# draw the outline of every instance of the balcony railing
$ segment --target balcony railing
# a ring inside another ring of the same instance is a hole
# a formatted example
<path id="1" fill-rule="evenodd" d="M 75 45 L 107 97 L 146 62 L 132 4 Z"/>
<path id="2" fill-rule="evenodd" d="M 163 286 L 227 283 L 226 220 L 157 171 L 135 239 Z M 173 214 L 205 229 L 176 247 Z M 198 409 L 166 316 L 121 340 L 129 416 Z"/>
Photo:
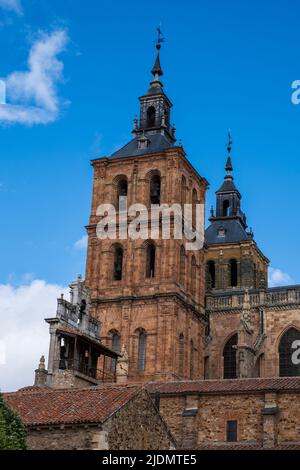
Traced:
<path id="1" fill-rule="evenodd" d="M 300 285 L 290 286 L 277 288 L 273 288 L 265 290 L 250 290 L 249 293 L 251 307 L 278 306 L 300 304 Z M 207 310 L 211 311 L 229 309 L 239 309 L 242 307 L 244 300 L 244 291 L 234 291 L 236 292 L 220 293 L 211 293 L 207 295 L 206 302 Z"/>
<path id="2" fill-rule="evenodd" d="M 71 325 L 72 327 L 77 328 L 83 332 L 98 339 L 100 338 L 100 330 L 101 324 L 97 319 L 90 317 L 80 319 L 80 311 L 78 306 L 72 304 L 64 299 L 58 299 L 57 313 L 57 317 L 62 320 Z"/>
<path id="3" fill-rule="evenodd" d="M 105 367 L 102 369 L 91 367 L 84 362 L 80 362 L 76 360 L 63 359 L 63 360 L 54 361 L 54 370 L 71 370 L 77 372 L 100 382 L 116 382 L 116 372 Z"/>

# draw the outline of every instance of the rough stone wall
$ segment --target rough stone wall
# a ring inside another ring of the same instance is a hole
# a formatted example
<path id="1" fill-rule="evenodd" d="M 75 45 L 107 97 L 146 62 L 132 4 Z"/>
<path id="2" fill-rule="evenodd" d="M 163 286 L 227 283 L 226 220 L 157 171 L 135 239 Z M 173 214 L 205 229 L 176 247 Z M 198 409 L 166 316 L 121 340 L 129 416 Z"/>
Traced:
<path id="1" fill-rule="evenodd" d="M 170 396 L 166 397 L 162 395 L 160 401 L 160 412 L 163 417 L 168 425 L 177 442 L 180 447 L 182 439 L 183 423 L 183 417 L 182 415 L 185 408 L 186 399 L 185 396 L 181 395 Z"/>
<path id="2" fill-rule="evenodd" d="M 288 443 L 297 440 L 300 442 L 300 406 L 299 408 L 300 395 L 297 393 L 292 393 L 288 394 L 280 393 L 277 398 L 278 407 L 280 412 L 278 419 L 278 442 L 283 444 L 284 443 Z"/>
<path id="3" fill-rule="evenodd" d="M 86 275 L 87 284 L 92 290 L 93 315 L 101 321 L 101 337 L 109 345 L 112 330 L 120 333 L 120 345 L 125 344 L 130 360 L 129 376 L 130 380 L 167 380 L 178 376 L 177 344 L 180 333 L 185 335 L 185 364 L 184 377 L 190 377 L 191 369 L 189 356 L 193 340 L 193 363 L 192 372 L 193 378 L 201 378 L 203 374 L 203 341 L 205 324 L 200 318 L 204 313 L 205 277 L 203 251 L 186 251 L 183 277 L 180 268 L 180 249 L 185 240 L 162 240 L 160 231 L 160 239 L 155 241 L 156 247 L 156 256 L 155 279 L 146 279 L 146 262 L 147 240 L 99 240 L 96 236 L 96 225 L 100 218 L 95 214 L 100 203 L 111 203 L 115 205 L 117 197 L 117 183 L 120 177 L 126 176 L 128 183 L 128 206 L 134 203 L 142 203 L 149 208 L 150 180 L 154 171 L 159 171 L 161 176 L 161 203 L 170 205 L 174 203 L 181 204 L 184 195 L 184 202 L 191 203 L 193 191 L 197 190 L 197 202 L 205 203 L 205 184 L 186 159 L 181 148 L 168 150 L 161 154 L 149 155 L 145 157 L 111 160 L 101 159 L 94 162 L 94 183 L 92 209 L 88 232 L 89 236 Z M 137 358 L 137 331 L 142 328 L 147 332 L 147 344 L 146 369 L 143 373 L 136 370 Z M 122 281 L 113 281 L 114 250 L 116 241 L 124 249 Z M 195 272 L 192 269 L 192 259 L 194 255 L 196 262 Z M 182 192 L 182 180 L 183 176 L 186 182 Z"/>
<path id="4" fill-rule="evenodd" d="M 90 379 L 82 374 L 78 372 L 71 370 L 63 370 L 57 369 L 52 375 L 51 387 L 58 389 L 63 388 L 61 389 L 70 388 L 82 388 L 97 385 L 97 381 L 93 379 Z"/>
<path id="5" fill-rule="evenodd" d="M 226 442 L 226 427 L 227 421 L 234 420 L 238 421 L 238 441 L 245 441 L 249 442 L 258 441 L 262 438 L 263 422 L 261 411 L 264 405 L 264 394 L 250 395 L 241 395 L 213 396 L 204 396 L 200 397 L 198 418 L 196 423 L 198 430 L 198 444 L 211 441 Z"/>
<path id="6" fill-rule="evenodd" d="M 277 393 L 249 392 L 226 394 L 222 393 L 193 395 L 176 395 L 170 396 L 162 395 L 160 405 L 160 411 L 181 448 L 193 448 L 203 444 L 221 444 L 226 442 L 226 429 L 227 421 L 234 420 L 238 421 L 237 430 L 237 438 L 239 443 L 253 443 L 261 445 L 267 448 L 277 445 L 291 443 L 300 444 L 300 412 L 299 407 L 300 393 L 290 393 L 282 391 Z M 278 414 L 263 414 L 263 410 L 268 406 L 277 407 Z M 184 415 L 187 409 L 196 409 L 195 416 Z"/>
<path id="7" fill-rule="evenodd" d="M 129 402 L 104 425 L 104 428 L 107 432 L 109 449 L 114 450 L 166 450 L 170 449 L 174 446 L 166 427 L 153 406 L 149 402 L 149 398 L 145 391 Z"/>
<path id="8" fill-rule="evenodd" d="M 30 429 L 28 430 L 27 445 L 29 450 L 84 450 L 105 449 L 105 434 L 101 429 L 94 427 L 83 427 L 75 426 L 71 427 L 67 426 L 63 426 L 60 428 L 54 427 L 50 428 Z"/>

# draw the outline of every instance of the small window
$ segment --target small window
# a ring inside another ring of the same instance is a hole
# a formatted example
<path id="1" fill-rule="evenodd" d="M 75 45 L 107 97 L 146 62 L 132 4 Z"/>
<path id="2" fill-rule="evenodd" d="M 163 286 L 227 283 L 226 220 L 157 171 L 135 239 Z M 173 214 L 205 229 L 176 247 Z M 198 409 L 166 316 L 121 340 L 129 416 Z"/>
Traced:
<path id="1" fill-rule="evenodd" d="M 138 370 L 143 371 L 145 370 L 146 347 L 146 334 L 144 331 L 140 331 L 138 339 Z"/>
<path id="2" fill-rule="evenodd" d="M 146 269 L 146 277 L 149 278 L 153 278 L 155 277 L 156 257 L 156 250 L 155 245 L 151 243 L 147 246 L 147 250 Z"/>
<path id="3" fill-rule="evenodd" d="M 128 193 L 128 183 L 126 179 L 121 179 L 118 183 L 117 188 L 117 190 L 118 202 L 121 197 L 126 197 Z"/>
<path id="4" fill-rule="evenodd" d="M 222 226 L 221 225 L 218 229 L 218 237 L 223 238 L 225 237 L 226 231 L 224 227 Z"/>
<path id="5" fill-rule="evenodd" d="M 232 287 L 236 287 L 238 284 L 238 278 L 237 261 L 234 259 L 233 258 L 230 262 L 230 286 Z"/>
<path id="6" fill-rule="evenodd" d="M 215 288 L 216 282 L 216 277 L 215 262 L 213 261 L 209 261 L 207 264 L 207 289 L 209 290 Z"/>
<path id="7" fill-rule="evenodd" d="M 235 420 L 229 420 L 231 421 L 227 421 L 227 427 L 226 434 L 227 442 L 237 442 L 237 421 Z"/>
<path id="8" fill-rule="evenodd" d="M 111 336 L 112 340 L 112 350 L 115 352 L 119 352 L 120 348 L 120 337 L 118 333 L 117 332 L 113 332 Z M 116 359 L 112 358 L 111 361 L 111 371 L 114 372 L 116 368 Z"/>
<path id="9" fill-rule="evenodd" d="M 238 336 L 239 335 L 235 334 L 228 340 L 224 348 L 223 354 L 224 362 L 224 379 L 233 379 L 237 378 L 236 355 L 236 348 L 238 340 Z"/>
<path id="10" fill-rule="evenodd" d="M 156 111 L 154 107 L 152 106 L 148 108 L 147 113 L 147 127 L 155 127 L 156 115 Z"/>
<path id="11" fill-rule="evenodd" d="M 160 204 L 161 194 L 161 179 L 159 175 L 153 175 L 150 182 L 150 203 L 154 205 L 158 205 Z"/>
<path id="12" fill-rule="evenodd" d="M 228 217 L 230 214 L 230 204 L 229 200 L 224 200 L 223 203 L 223 215 L 224 217 Z"/>
<path id="13" fill-rule="evenodd" d="M 121 247 L 117 247 L 115 250 L 114 269 L 113 279 L 116 281 L 118 281 L 122 280 L 123 262 L 123 250 Z"/>

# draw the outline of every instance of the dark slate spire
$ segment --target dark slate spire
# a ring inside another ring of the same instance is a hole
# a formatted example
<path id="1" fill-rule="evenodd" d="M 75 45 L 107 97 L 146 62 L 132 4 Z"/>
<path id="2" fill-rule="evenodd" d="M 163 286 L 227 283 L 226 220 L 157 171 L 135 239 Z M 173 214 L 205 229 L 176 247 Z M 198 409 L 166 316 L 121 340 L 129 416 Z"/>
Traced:
<path id="1" fill-rule="evenodd" d="M 225 168 L 226 173 L 223 184 L 217 192 L 217 194 L 226 192 L 230 191 L 234 191 L 238 192 L 234 184 L 232 175 L 233 167 L 231 157 L 231 153 L 233 141 L 232 140 L 230 131 L 229 130 L 228 135 L 227 151 L 228 153 L 227 160 Z"/>
<path id="2" fill-rule="evenodd" d="M 160 27 L 158 27 L 157 29 L 158 37 L 157 35 L 156 46 L 156 58 L 155 63 L 151 71 L 151 72 L 155 79 L 150 82 L 150 87 L 147 93 L 148 94 L 150 95 L 163 93 L 163 84 L 160 80 L 160 78 L 163 74 L 163 72 L 160 61 L 160 52 L 162 43 L 166 40 L 163 37 Z"/>
<path id="3" fill-rule="evenodd" d="M 206 241 L 208 245 L 213 244 L 217 244 L 232 243 L 252 239 L 253 237 L 252 233 L 246 231 L 247 227 L 246 218 L 245 214 L 241 211 L 241 195 L 234 183 L 234 179 L 232 174 L 233 168 L 231 157 L 232 143 L 231 135 L 229 131 L 228 136 L 227 151 L 228 151 L 226 164 L 225 168 L 226 172 L 223 183 L 216 193 L 216 211 L 211 210 L 210 219 L 211 224 L 206 231 Z"/>
<path id="4" fill-rule="evenodd" d="M 161 46 L 164 41 L 160 27 L 157 30 L 158 34 L 156 42 L 156 58 L 154 66 L 151 71 L 154 77 L 147 92 L 139 98 L 140 104 L 140 116 L 134 118 L 134 124 L 132 132 L 134 137 L 132 141 L 116 152 L 111 156 L 116 157 L 142 155 L 148 153 L 154 153 L 162 151 L 173 146 L 176 141 L 175 132 L 175 127 L 171 125 L 171 114 L 172 104 L 163 89 L 163 85 L 159 78 L 164 74 L 160 62 L 160 54 Z"/>
<path id="5" fill-rule="evenodd" d="M 150 87 L 145 95 L 140 98 L 141 107 L 140 108 L 140 119 L 138 125 L 134 124 L 134 135 L 139 137 L 142 135 L 149 137 L 157 134 L 161 136 L 172 146 L 176 140 L 175 135 L 175 127 L 170 125 L 171 119 L 171 112 L 172 104 L 166 95 L 163 90 L 163 85 L 159 78 L 163 75 L 160 59 L 160 54 L 161 46 L 164 41 L 160 27 L 157 30 L 158 34 L 156 42 L 156 58 L 154 66 L 151 71 L 154 77 L 154 78 L 150 83 Z"/>
<path id="6" fill-rule="evenodd" d="M 240 205 L 241 199 L 241 195 L 234 183 L 234 179 L 232 174 L 233 168 L 231 157 L 232 144 L 233 144 L 230 131 L 228 135 L 227 151 L 228 151 L 227 161 L 225 166 L 226 174 L 224 178 L 224 182 L 216 193 L 217 197 L 216 218 L 238 218 L 241 222 L 244 227 L 246 227 L 246 218 L 241 210 Z"/>
<path id="7" fill-rule="evenodd" d="M 156 60 L 151 72 L 153 75 L 155 80 L 159 80 L 159 76 L 160 78 L 163 74 L 163 71 L 161 67 L 160 60 L 160 54 L 161 44 L 158 42 L 157 41 L 156 47 L 157 51 Z"/>
<path id="8" fill-rule="evenodd" d="M 231 158 L 229 155 L 228 157 L 225 169 L 228 173 L 231 173 L 233 170 Z"/>

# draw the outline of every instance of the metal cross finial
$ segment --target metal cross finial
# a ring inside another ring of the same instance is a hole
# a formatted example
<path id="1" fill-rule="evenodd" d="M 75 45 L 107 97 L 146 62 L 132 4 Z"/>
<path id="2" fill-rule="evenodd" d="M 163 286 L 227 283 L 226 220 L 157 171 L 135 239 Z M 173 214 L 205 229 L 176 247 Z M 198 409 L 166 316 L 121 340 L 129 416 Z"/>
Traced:
<path id="1" fill-rule="evenodd" d="M 231 173 L 233 170 L 231 158 L 231 152 L 233 141 L 232 142 L 231 132 L 229 128 L 228 133 L 228 141 L 227 146 L 228 156 L 225 169 L 227 173 L 227 176 L 231 176 Z"/>
<path id="2" fill-rule="evenodd" d="M 164 42 L 165 42 L 165 38 L 163 36 L 161 29 L 161 25 L 159 25 L 157 29 L 158 36 L 157 39 L 157 44 L 159 45 Z"/>
<path id="3" fill-rule="evenodd" d="M 228 142 L 227 147 L 228 153 L 230 156 L 230 154 L 232 147 L 233 142 L 232 140 L 231 131 L 229 128 L 228 133 Z"/>

